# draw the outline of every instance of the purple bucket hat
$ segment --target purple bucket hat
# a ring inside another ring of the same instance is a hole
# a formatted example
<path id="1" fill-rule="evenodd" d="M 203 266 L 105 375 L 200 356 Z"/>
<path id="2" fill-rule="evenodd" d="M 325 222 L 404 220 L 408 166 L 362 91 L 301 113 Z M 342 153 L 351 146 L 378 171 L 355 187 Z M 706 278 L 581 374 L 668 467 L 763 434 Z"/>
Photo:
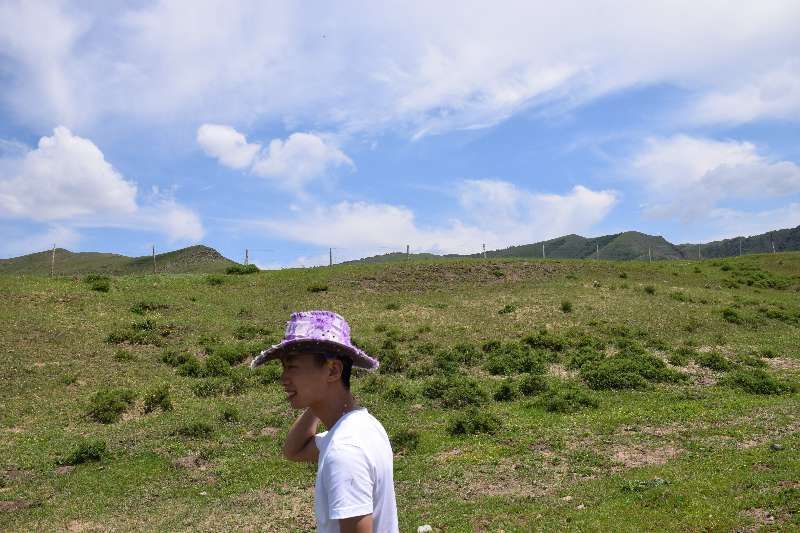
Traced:
<path id="1" fill-rule="evenodd" d="M 279 343 L 261 352 L 251 363 L 250 367 L 254 368 L 273 359 L 277 359 L 285 355 L 320 352 L 332 355 L 340 355 L 350 358 L 353 362 L 353 366 L 373 370 L 378 368 L 380 362 L 352 344 L 349 325 L 343 317 L 331 311 L 316 310 L 292 313 L 288 322 L 284 339 Z"/>

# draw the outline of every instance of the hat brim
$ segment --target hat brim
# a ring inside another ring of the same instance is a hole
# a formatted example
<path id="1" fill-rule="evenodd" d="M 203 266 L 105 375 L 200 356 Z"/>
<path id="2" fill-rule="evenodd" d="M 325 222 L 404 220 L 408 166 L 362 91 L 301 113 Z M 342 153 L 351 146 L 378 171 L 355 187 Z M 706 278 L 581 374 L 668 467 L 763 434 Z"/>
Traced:
<path id="1" fill-rule="evenodd" d="M 323 353 L 327 355 L 338 355 L 346 357 L 353 361 L 353 366 L 373 371 L 379 367 L 379 362 L 375 359 L 356 347 L 351 347 L 334 341 L 311 339 L 296 339 L 284 341 L 265 350 L 255 357 L 249 367 L 254 368 L 269 361 L 291 355 L 296 355 L 310 353 Z"/>

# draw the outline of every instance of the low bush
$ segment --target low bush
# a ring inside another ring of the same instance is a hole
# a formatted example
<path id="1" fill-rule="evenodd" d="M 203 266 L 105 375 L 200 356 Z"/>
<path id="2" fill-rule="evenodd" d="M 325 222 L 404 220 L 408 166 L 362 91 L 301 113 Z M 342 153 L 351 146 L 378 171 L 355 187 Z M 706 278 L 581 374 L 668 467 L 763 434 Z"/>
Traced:
<path id="1" fill-rule="evenodd" d="M 401 306 L 400 305 L 399 303 L 395 302 L 390 302 L 385 305 L 385 309 L 388 310 L 399 310 Z"/>
<path id="2" fill-rule="evenodd" d="M 737 356 L 736 360 L 739 364 L 755 368 L 765 368 L 769 365 L 759 357 L 755 355 L 746 354 L 742 354 Z"/>
<path id="3" fill-rule="evenodd" d="M 573 304 L 569 301 L 564 299 L 561 303 L 561 311 L 564 313 L 568 313 L 572 312 L 573 308 Z"/>
<path id="4" fill-rule="evenodd" d="M 675 291 L 670 293 L 670 297 L 674 300 L 681 302 L 686 302 L 690 301 L 690 299 L 684 292 L 680 291 Z"/>
<path id="5" fill-rule="evenodd" d="M 517 308 L 517 306 L 513 304 L 507 304 L 497 312 L 499 313 L 497 314 L 509 314 L 514 312 Z"/>
<path id="6" fill-rule="evenodd" d="M 644 292 L 650 295 L 654 295 L 656 291 L 656 290 L 655 286 L 651 285 L 648 285 L 644 287 Z"/>
<path id="7" fill-rule="evenodd" d="M 102 389 L 96 392 L 90 401 L 90 406 L 87 413 L 90 418 L 98 423 L 108 424 L 116 422 L 121 419 L 122 415 L 133 403 L 137 396 L 135 392 L 126 388 L 117 388 L 113 389 Z"/>
<path id="8" fill-rule="evenodd" d="M 236 339 L 243 340 L 247 340 L 267 337 L 271 337 L 273 333 L 271 329 L 266 327 L 248 324 L 241 324 L 235 328 L 233 335 Z"/>
<path id="9" fill-rule="evenodd" d="M 327 284 L 317 283 L 313 283 L 307 287 L 307 291 L 313 293 L 325 292 L 329 289 Z"/>
<path id="10" fill-rule="evenodd" d="M 731 323 L 739 325 L 743 325 L 745 322 L 745 320 L 739 313 L 736 309 L 729 307 L 722 310 L 722 316 L 724 320 Z"/>
<path id="11" fill-rule="evenodd" d="M 532 349 L 527 345 L 514 342 L 510 342 L 501 345 L 489 352 L 484 361 L 484 368 L 490 373 L 494 375 L 508 375 L 516 373 L 535 373 L 542 374 L 546 372 L 547 368 L 546 363 L 549 358 L 547 353 L 537 350 Z"/>
<path id="12" fill-rule="evenodd" d="M 453 357 L 458 363 L 470 366 L 479 361 L 483 356 L 482 352 L 474 345 L 467 343 L 459 343 L 452 348 L 450 352 Z"/>
<path id="13" fill-rule="evenodd" d="M 698 365 L 717 371 L 726 371 L 732 368 L 732 363 L 722 355 L 716 352 L 707 352 L 703 353 L 699 353 L 693 358 Z"/>
<path id="14" fill-rule="evenodd" d="M 191 355 L 185 357 L 185 361 L 177 367 L 177 374 L 182 376 L 195 378 L 203 376 L 205 371 L 203 367 L 197 359 L 197 358 Z"/>
<path id="15" fill-rule="evenodd" d="M 225 282 L 225 278 L 221 275 L 217 274 L 214 274 L 206 276 L 205 280 L 207 284 L 213 286 L 217 286 L 221 285 Z"/>
<path id="16" fill-rule="evenodd" d="M 194 356 L 174 349 L 167 349 L 161 352 L 161 361 L 173 367 L 177 367 L 186 362 Z"/>
<path id="17" fill-rule="evenodd" d="M 210 438 L 214 433 L 215 429 L 212 423 L 204 421 L 193 421 L 195 422 L 190 422 L 180 427 L 176 430 L 176 434 L 186 437 L 193 438 Z"/>
<path id="18" fill-rule="evenodd" d="M 113 357 L 115 361 L 122 362 L 131 362 L 137 360 L 134 354 L 127 350 L 121 349 L 115 350 L 115 352 Z"/>
<path id="19" fill-rule="evenodd" d="M 238 264 L 230 266 L 226 270 L 226 274 L 238 275 L 242 275 L 251 274 L 259 272 L 259 268 L 254 264 L 250 264 L 242 265 Z"/>
<path id="20" fill-rule="evenodd" d="M 566 363 L 566 368 L 573 370 L 579 370 L 587 364 L 599 362 L 606 357 L 604 353 L 591 347 L 586 346 L 572 352 Z"/>
<path id="21" fill-rule="evenodd" d="M 225 389 L 226 394 L 232 395 L 236 395 L 244 393 L 248 389 L 250 388 L 251 384 L 248 378 L 250 378 L 249 369 L 243 368 L 232 369 L 228 378 L 227 385 Z"/>
<path id="22" fill-rule="evenodd" d="M 748 393 L 753 394 L 765 395 L 780 394 L 792 390 L 789 386 L 780 382 L 771 375 L 763 370 L 754 368 L 742 368 L 728 373 L 719 383 L 729 387 L 740 389 Z"/>
<path id="23" fill-rule="evenodd" d="M 518 388 L 520 393 L 525 396 L 533 396 L 545 391 L 548 389 L 548 384 L 546 379 L 541 374 L 525 374 L 519 382 L 519 386 Z"/>
<path id="24" fill-rule="evenodd" d="M 566 339 L 559 335 L 541 329 L 539 332 L 528 336 L 523 339 L 523 343 L 531 348 L 553 352 L 561 352 L 568 348 L 570 344 Z"/>
<path id="25" fill-rule="evenodd" d="M 674 366 L 685 367 L 689 363 L 690 359 L 687 355 L 683 353 L 676 350 L 676 351 L 670 354 L 668 358 L 669 363 Z"/>
<path id="26" fill-rule="evenodd" d="M 222 422 L 232 423 L 236 423 L 240 420 L 240 416 L 239 411 L 237 407 L 232 405 L 224 405 L 221 410 L 219 417 Z"/>
<path id="27" fill-rule="evenodd" d="M 571 413 L 587 407 L 592 408 L 598 407 L 599 403 L 595 396 L 580 386 L 573 384 L 562 384 L 545 392 L 542 397 L 542 406 L 547 412 Z"/>
<path id="28" fill-rule="evenodd" d="M 480 405 L 488 402 L 488 395 L 481 383 L 474 379 L 460 374 L 435 377 L 428 381 L 423 390 L 423 395 L 428 398 L 432 399 L 439 400 L 443 407 L 454 408 L 460 408 L 471 405 Z"/>
<path id="29" fill-rule="evenodd" d="M 67 465 L 77 465 L 92 462 L 101 461 L 107 450 L 107 445 L 103 440 L 97 439 L 83 439 L 75 445 L 72 451 L 59 463 Z"/>
<path id="30" fill-rule="evenodd" d="M 159 409 L 165 412 L 173 410 L 173 407 L 170 396 L 170 388 L 169 384 L 163 384 L 158 386 L 157 386 L 147 392 L 144 397 L 144 412 L 149 413 Z"/>
<path id="31" fill-rule="evenodd" d="M 204 398 L 218 396 L 224 393 L 227 388 L 227 384 L 225 380 L 220 378 L 204 378 L 192 384 L 192 391 L 197 397 Z"/>
<path id="32" fill-rule="evenodd" d="M 238 342 L 237 343 L 210 345 L 204 348 L 208 356 L 217 356 L 227 361 L 230 366 L 235 366 L 246 360 L 250 356 L 259 352 L 262 347 L 261 343 Z"/>
<path id="33" fill-rule="evenodd" d="M 481 433 L 494 434 L 503 426 L 499 418 L 491 413 L 473 407 L 457 414 L 449 421 L 447 428 L 448 433 L 453 436 L 468 435 L 476 435 Z"/>
<path id="34" fill-rule="evenodd" d="M 107 276 L 96 274 L 90 274 L 84 277 L 84 282 L 89 285 L 90 289 L 99 292 L 109 292 L 110 288 L 110 278 Z"/>
<path id="35" fill-rule="evenodd" d="M 208 357 L 205 362 L 204 375 L 214 377 L 226 376 L 230 374 L 231 370 L 231 365 L 224 359 L 218 355 L 215 354 Z"/>
<path id="36" fill-rule="evenodd" d="M 581 369 L 581 377 L 589 387 L 596 390 L 617 389 L 642 389 L 647 387 L 649 382 L 678 382 L 686 380 L 686 375 L 667 367 L 666 363 L 657 357 L 641 352 L 640 348 L 634 348 L 632 344 L 615 355 L 593 363 L 587 363 Z"/>
<path id="37" fill-rule="evenodd" d="M 620 272 L 618 276 L 622 279 L 626 279 L 628 278 L 628 274 L 625 272 Z"/>
<path id="38" fill-rule="evenodd" d="M 268 385 L 280 381 L 282 376 L 282 367 L 280 363 L 276 361 L 272 361 L 259 366 L 251 372 L 256 382 L 262 385 Z"/>
<path id="39" fill-rule="evenodd" d="M 379 371 L 384 374 L 393 374 L 405 372 L 409 366 L 409 361 L 406 354 L 394 348 L 390 348 L 388 349 L 384 349 L 381 354 Z"/>
<path id="40" fill-rule="evenodd" d="M 414 398 L 415 396 L 414 390 L 405 383 L 399 382 L 401 383 L 392 383 L 384 389 L 383 396 L 385 399 L 393 401 L 408 401 Z"/>
<path id="41" fill-rule="evenodd" d="M 390 440 L 393 451 L 398 452 L 407 452 L 414 451 L 418 447 L 420 438 L 418 432 L 414 430 L 400 430 L 392 435 Z"/>
<path id="42" fill-rule="evenodd" d="M 130 309 L 132 313 L 140 315 L 144 315 L 146 312 L 162 310 L 168 309 L 170 306 L 166 304 L 149 301 L 141 301 L 134 304 Z"/>
<path id="43" fill-rule="evenodd" d="M 519 391 L 517 384 L 513 379 L 505 379 L 500 385 L 493 395 L 494 400 L 503 402 L 507 401 L 511 401 L 518 397 Z"/>

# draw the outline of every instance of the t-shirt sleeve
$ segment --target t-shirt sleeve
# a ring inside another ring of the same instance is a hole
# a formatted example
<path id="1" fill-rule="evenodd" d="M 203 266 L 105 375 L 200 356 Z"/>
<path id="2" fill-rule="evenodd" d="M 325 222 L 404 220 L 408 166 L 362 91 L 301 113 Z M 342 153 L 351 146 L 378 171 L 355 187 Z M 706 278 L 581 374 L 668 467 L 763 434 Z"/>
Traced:
<path id="1" fill-rule="evenodd" d="M 359 447 L 352 445 L 339 445 L 327 452 L 321 472 L 322 482 L 327 494 L 328 504 L 328 517 L 332 520 L 354 517 L 373 513 L 373 487 L 374 483 L 370 465 L 365 454 Z"/>

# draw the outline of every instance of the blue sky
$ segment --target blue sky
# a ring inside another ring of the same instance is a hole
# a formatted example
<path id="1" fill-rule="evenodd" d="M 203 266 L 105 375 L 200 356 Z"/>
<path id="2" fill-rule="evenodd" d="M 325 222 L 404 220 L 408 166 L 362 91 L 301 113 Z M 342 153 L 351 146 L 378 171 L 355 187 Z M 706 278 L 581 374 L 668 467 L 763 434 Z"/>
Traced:
<path id="1" fill-rule="evenodd" d="M 264 268 L 326 264 L 330 246 L 337 261 L 396 250 L 467 253 L 527 243 L 573 232 L 588 236 L 631 230 L 663 235 L 672 242 L 697 242 L 800 225 L 800 39 L 798 2 L 638 2 L 388 2 L 384 3 L 174 1 L 129 3 L 4 1 L 0 7 L 0 258 L 48 249 L 53 243 L 74 251 L 106 251 L 138 256 L 202 242 L 239 261 L 249 247 L 252 260 Z"/>

